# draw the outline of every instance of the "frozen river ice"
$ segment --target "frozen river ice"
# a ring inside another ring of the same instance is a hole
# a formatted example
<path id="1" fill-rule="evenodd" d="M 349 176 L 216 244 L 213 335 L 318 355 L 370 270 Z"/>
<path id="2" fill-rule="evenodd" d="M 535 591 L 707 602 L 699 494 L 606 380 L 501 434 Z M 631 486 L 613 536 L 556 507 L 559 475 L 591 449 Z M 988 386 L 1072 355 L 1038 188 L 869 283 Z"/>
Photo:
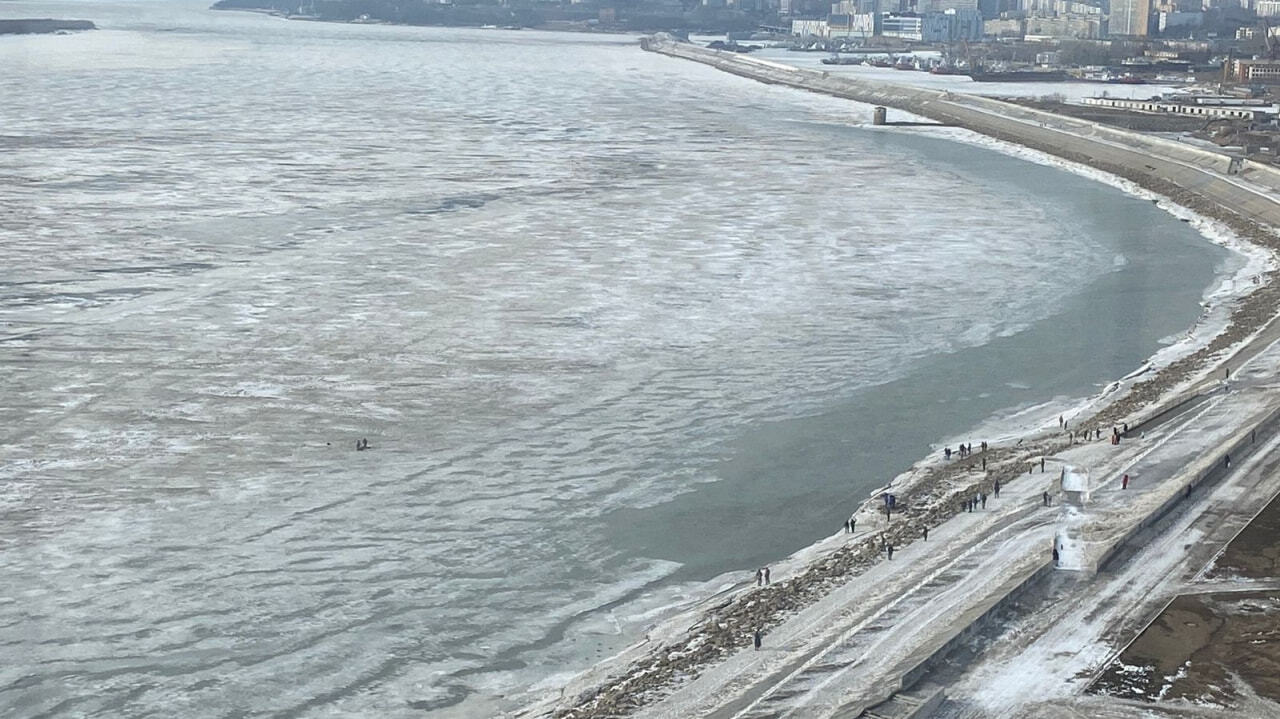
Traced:
<path id="1" fill-rule="evenodd" d="M 103 29 L 88 34 L 0 38 L 0 357 L 4 437 L 0 468 L 0 711 L 10 715 L 171 717 L 492 714 L 518 689 L 579 667 L 635 638 L 648 613 L 721 573 L 752 568 L 827 535 L 864 495 L 945 438 L 1011 407 L 1081 396 L 1135 366 L 1199 315 L 1199 299 L 1228 255 L 1152 205 L 1080 177 L 925 134 L 886 133 L 863 126 L 865 107 L 759 84 L 639 51 L 632 38 L 294 22 L 160 1 L 4 3 L 0 15 L 90 18 Z"/>

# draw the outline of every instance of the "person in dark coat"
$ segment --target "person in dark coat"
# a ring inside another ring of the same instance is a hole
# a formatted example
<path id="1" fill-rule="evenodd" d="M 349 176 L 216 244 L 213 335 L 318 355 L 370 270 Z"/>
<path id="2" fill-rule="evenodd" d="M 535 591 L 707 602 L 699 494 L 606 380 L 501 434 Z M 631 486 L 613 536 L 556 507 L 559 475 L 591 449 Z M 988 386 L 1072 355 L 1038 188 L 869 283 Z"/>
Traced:
<path id="1" fill-rule="evenodd" d="M 753 642 L 755 650 L 760 650 L 762 643 L 762 632 L 758 628 L 753 631 Z"/>

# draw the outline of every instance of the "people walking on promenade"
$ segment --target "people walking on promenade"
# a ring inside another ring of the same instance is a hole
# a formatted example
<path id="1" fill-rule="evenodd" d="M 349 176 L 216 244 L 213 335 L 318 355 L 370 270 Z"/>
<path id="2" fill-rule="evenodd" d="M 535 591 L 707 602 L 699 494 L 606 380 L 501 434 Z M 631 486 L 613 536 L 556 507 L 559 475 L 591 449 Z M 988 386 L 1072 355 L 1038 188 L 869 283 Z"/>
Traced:
<path id="1" fill-rule="evenodd" d="M 770 582 L 770 570 L 768 566 L 763 569 L 763 574 L 764 584 L 767 586 Z"/>
<path id="2" fill-rule="evenodd" d="M 887 556 L 888 560 L 892 560 L 894 549 L 893 545 L 891 543 L 887 548 Z"/>
<path id="3" fill-rule="evenodd" d="M 763 568 L 758 568 L 756 571 L 756 578 L 757 586 L 763 586 Z"/>
<path id="4" fill-rule="evenodd" d="M 944 456 L 946 460 L 950 460 L 952 452 L 949 446 L 944 448 Z"/>
<path id="5" fill-rule="evenodd" d="M 1046 491 L 1042 493 L 1043 506 L 1049 506 L 1050 502 L 1050 498 L 1049 493 Z"/>
<path id="6" fill-rule="evenodd" d="M 1041 473 L 1044 473 L 1045 469 L 1045 458 L 1041 456 L 1040 463 L 1040 469 Z"/>
<path id="7" fill-rule="evenodd" d="M 998 498 L 1000 493 L 1000 488 L 1001 486 L 999 480 L 995 480 L 993 488 L 993 493 L 994 497 Z"/>
<path id="8" fill-rule="evenodd" d="M 856 517 L 852 515 L 848 521 L 848 525 L 850 533 L 854 533 L 856 525 Z"/>
<path id="9" fill-rule="evenodd" d="M 926 526 L 924 527 L 923 528 L 923 539 L 924 541 L 928 541 L 929 528 Z"/>
<path id="10" fill-rule="evenodd" d="M 1129 476 L 1127 473 L 1122 476 L 1122 489 L 1127 489 L 1129 482 Z"/>
<path id="11" fill-rule="evenodd" d="M 761 630 L 757 628 L 753 633 L 753 642 L 755 650 L 759 650 L 762 645 L 762 634 Z"/>
<path id="12" fill-rule="evenodd" d="M 984 509 L 987 501 L 987 496 L 984 492 L 980 496 L 981 507 Z"/>

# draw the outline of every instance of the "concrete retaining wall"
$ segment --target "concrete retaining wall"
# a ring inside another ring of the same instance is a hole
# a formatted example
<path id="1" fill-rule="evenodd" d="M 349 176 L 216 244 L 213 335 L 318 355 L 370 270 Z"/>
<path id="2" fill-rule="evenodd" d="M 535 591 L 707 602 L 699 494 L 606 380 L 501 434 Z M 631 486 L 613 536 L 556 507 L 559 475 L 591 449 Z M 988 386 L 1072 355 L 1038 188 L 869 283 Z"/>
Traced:
<path id="1" fill-rule="evenodd" d="M 1049 577 L 1055 570 L 1051 559 L 1047 555 L 1045 561 L 991 605 L 977 618 L 958 632 L 940 647 L 903 675 L 900 683 L 899 691 L 909 689 L 935 668 L 937 664 L 976 633 L 989 626 L 995 614 L 1016 601 Z"/>
<path id="2" fill-rule="evenodd" d="M 1280 169 L 1268 164 L 1260 163 L 1253 160 L 1245 159 L 1242 164 L 1242 168 L 1238 174 L 1248 180 L 1264 186 L 1272 190 L 1280 191 Z"/>
<path id="3" fill-rule="evenodd" d="M 1195 392 L 1174 400 L 1169 404 L 1159 408 L 1153 413 L 1140 419 L 1135 423 L 1130 425 L 1128 429 L 1122 436 L 1128 438 L 1140 433 L 1153 426 L 1158 424 L 1165 419 L 1180 412 L 1194 404 L 1204 400 L 1209 394 L 1204 392 Z"/>
<path id="4" fill-rule="evenodd" d="M 1096 567 L 1100 570 L 1141 533 L 1163 519 L 1193 493 L 1202 487 L 1211 486 L 1228 473 L 1225 457 L 1230 456 L 1233 463 L 1237 464 L 1253 454 L 1259 437 L 1270 437 L 1280 429 L 1280 409 L 1276 409 L 1256 424 L 1239 431 L 1228 443 L 1223 444 L 1191 465 L 1181 479 L 1168 486 L 1172 491 L 1171 495 L 1155 510 L 1125 533 L 1117 542 L 1099 557 Z"/>

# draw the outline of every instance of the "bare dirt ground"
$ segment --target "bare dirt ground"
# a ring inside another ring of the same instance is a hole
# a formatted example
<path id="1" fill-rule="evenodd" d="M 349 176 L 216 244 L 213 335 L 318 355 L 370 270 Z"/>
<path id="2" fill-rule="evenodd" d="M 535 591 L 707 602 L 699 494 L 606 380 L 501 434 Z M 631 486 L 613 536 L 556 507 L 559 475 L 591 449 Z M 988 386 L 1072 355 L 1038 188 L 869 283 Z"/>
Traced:
<path id="1" fill-rule="evenodd" d="M 1280 591 L 1265 590 L 1253 592 L 1226 592 L 1197 595 L 1179 595 L 1159 617 L 1106 671 L 1092 687 L 1090 691 L 1122 698 L 1157 702 L 1179 701 L 1234 709 L 1239 698 L 1250 690 L 1260 696 L 1280 702 Z"/>
<path id="2" fill-rule="evenodd" d="M 1227 547 L 1211 569 L 1206 573 L 1206 577 L 1212 579 L 1239 577 L 1280 580 L 1280 498 L 1269 504 Z"/>
<path id="3" fill-rule="evenodd" d="M 1280 532 L 1280 499 L 1272 501 L 1227 547 L 1202 576 L 1204 586 L 1236 585 L 1245 591 L 1222 591 L 1179 595 L 1135 641 L 1116 659 L 1090 688 L 1090 692 L 1125 699 L 1240 709 L 1240 702 L 1261 698 L 1280 702 Z"/>
<path id="4" fill-rule="evenodd" d="M 1048 112 L 1127 129 L 1148 132 L 1193 132 L 1202 129 L 1206 123 L 1204 118 L 1163 114 L 1141 113 L 1118 109 L 1102 107 L 1096 107 L 1028 98 L 1002 98 L 1009 102 Z M 1153 89 L 1153 94 L 1159 92 Z"/>

